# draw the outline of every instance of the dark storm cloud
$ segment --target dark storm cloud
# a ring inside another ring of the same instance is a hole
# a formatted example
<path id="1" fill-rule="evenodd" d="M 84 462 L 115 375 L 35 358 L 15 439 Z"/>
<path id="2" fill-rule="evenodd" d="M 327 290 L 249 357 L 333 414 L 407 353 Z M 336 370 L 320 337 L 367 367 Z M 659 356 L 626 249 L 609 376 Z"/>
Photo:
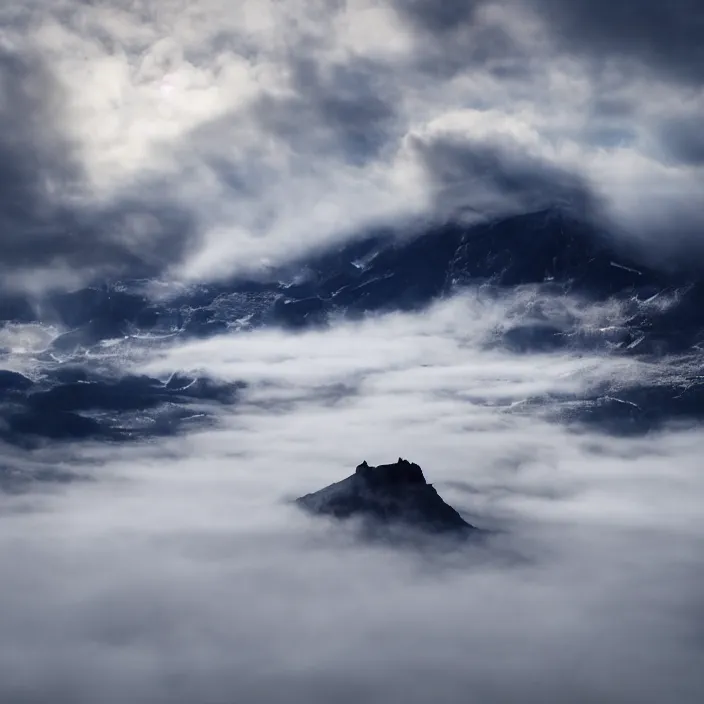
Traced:
<path id="1" fill-rule="evenodd" d="M 417 0 L 410 2 L 395 0 L 393 4 L 400 15 L 414 31 L 419 48 L 414 60 L 420 70 L 439 76 L 451 76 L 466 69 L 482 69 L 497 77 L 508 79 L 515 78 L 526 78 L 532 70 L 530 58 L 508 28 L 497 19 L 484 16 L 480 10 L 490 4 L 487 0 L 456 0 L 440 3 L 429 0 Z"/>
<path id="2" fill-rule="evenodd" d="M 413 145 L 426 169 L 437 197 L 438 210 L 447 214 L 469 208 L 480 215 L 493 216 L 500 214 L 529 212 L 551 207 L 562 207 L 581 217 L 594 217 L 597 213 L 597 202 L 587 183 L 577 176 L 508 144 L 492 144 L 481 141 L 462 140 L 445 136 L 429 141 L 415 139 Z"/>
<path id="3" fill-rule="evenodd" d="M 58 209 L 51 203 L 51 186 L 73 182 L 80 177 L 80 170 L 72 157 L 70 146 L 62 137 L 55 122 L 57 114 L 61 112 L 61 100 L 56 86 L 49 72 L 37 59 L 0 51 L 0 86 L 2 99 L 0 103 L 0 215 L 3 227 L 3 257 L 22 259 L 29 254 L 27 234 L 50 224 L 56 218 Z"/>
<path id="4" fill-rule="evenodd" d="M 601 57 L 605 51 L 608 56 L 634 57 L 654 68 L 667 71 L 680 78 L 698 81 L 704 80 L 704 5 L 698 0 L 641 0 L 637 2 L 630 0 L 531 0 L 526 3 L 509 0 L 506 4 L 534 8 L 546 22 L 561 48 L 570 51 L 583 51 L 595 57 Z M 434 2 L 430 0 L 414 0 L 410 2 L 395 2 L 398 11 L 412 22 L 418 29 L 440 35 L 477 23 L 478 10 L 490 3 L 486 0 L 451 0 L 447 2 Z"/>
<path id="5" fill-rule="evenodd" d="M 637 2 L 625 0 L 530 0 L 524 3 L 519 0 L 507 0 L 503 5 L 512 12 L 534 9 L 545 22 L 558 50 L 568 53 L 576 52 L 598 61 L 611 57 L 634 58 L 650 68 L 682 80 L 700 83 L 704 78 L 704 4 L 697 0 L 644 0 Z M 434 2 L 430 0 L 399 1 L 394 2 L 395 8 L 421 33 L 428 33 L 444 45 L 439 45 L 437 50 L 466 64 L 473 60 L 491 57 L 508 56 L 517 51 L 517 45 L 503 29 L 487 23 L 481 12 L 484 7 L 492 5 L 488 0 L 452 0 L 448 2 Z M 475 30 L 470 42 L 465 34 L 463 42 L 447 42 L 451 36 L 469 30 Z"/>
<path id="6" fill-rule="evenodd" d="M 592 57 L 610 56 L 635 58 L 652 68 L 679 79 L 701 83 L 704 79 L 704 4 L 698 0 L 570 0 L 532 0 L 535 6 L 547 21 L 562 47 L 570 51 L 575 50 L 587 52 Z"/>
<path id="7" fill-rule="evenodd" d="M 82 200 L 86 177 L 72 143 L 66 134 L 64 96 L 49 68 L 31 52 L 21 54 L 0 50 L 0 245 L 2 249 L 1 270 L 13 277 L 12 285 L 22 287 L 37 269 L 48 269 L 49 284 L 60 284 L 67 272 L 73 280 L 130 270 L 137 274 L 155 273 L 184 255 L 192 232 L 193 223 L 186 211 L 171 203 L 155 184 L 145 184 L 146 200 L 143 194 L 121 193 L 99 206 L 86 205 Z M 36 280 L 29 285 L 37 288 Z"/>
<path id="8" fill-rule="evenodd" d="M 672 118 L 664 121 L 659 130 L 662 145 L 668 155 L 677 161 L 681 163 L 693 166 L 704 166 L 704 131 L 702 127 L 702 115 L 693 115 Z"/>
<path id="9" fill-rule="evenodd" d="M 432 32 L 442 32 L 453 31 L 459 26 L 473 21 L 478 8 L 486 4 L 486 0 L 448 0 L 444 2 L 437 2 L 433 0 L 394 0 L 394 5 L 401 14 L 412 22 L 421 30 L 428 30 Z"/>
<path id="10" fill-rule="evenodd" d="M 394 104 L 400 98 L 387 71 L 382 65 L 366 59 L 359 59 L 348 64 L 325 66 L 309 57 L 293 58 L 290 66 L 295 97 L 280 99 L 264 97 L 255 108 L 255 116 L 258 123 L 302 150 L 323 150 L 326 154 L 340 152 L 344 158 L 354 163 L 363 163 L 374 157 L 389 142 L 396 115 Z M 317 125 L 315 130 L 306 129 L 311 125 Z"/>

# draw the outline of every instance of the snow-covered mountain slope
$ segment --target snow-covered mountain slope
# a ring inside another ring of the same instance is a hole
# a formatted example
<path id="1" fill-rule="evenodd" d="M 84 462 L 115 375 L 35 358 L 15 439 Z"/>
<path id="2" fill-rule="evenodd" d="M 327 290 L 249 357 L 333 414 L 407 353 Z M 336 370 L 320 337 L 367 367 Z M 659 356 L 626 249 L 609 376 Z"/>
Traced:
<path id="1" fill-rule="evenodd" d="M 377 233 L 262 274 L 259 278 L 180 287 L 144 280 L 110 282 L 34 300 L 7 295 L 1 299 L 0 353 L 4 370 L 0 384 L 2 422 L 0 437 L 14 443 L 42 437 L 50 439 L 95 437 L 125 439 L 171 432 L 207 417 L 210 405 L 236 402 L 235 388 L 203 376 L 178 381 L 148 378 L 131 372 L 127 363 L 152 349 L 219 334 L 241 334 L 268 326 L 304 330 L 381 313 L 418 310 L 464 291 L 502 305 L 507 313 L 483 339 L 485 347 L 513 354 L 592 353 L 637 358 L 652 365 L 653 373 L 637 382 L 615 378 L 576 398 L 526 398 L 519 408 L 546 407 L 554 418 L 590 423 L 615 432 L 642 432 L 670 420 L 704 416 L 704 387 L 700 381 L 701 344 L 704 340 L 704 279 L 695 272 L 658 271 L 593 228 L 557 211 L 543 211 L 470 227 L 453 223 L 429 226 L 417 234 Z"/>

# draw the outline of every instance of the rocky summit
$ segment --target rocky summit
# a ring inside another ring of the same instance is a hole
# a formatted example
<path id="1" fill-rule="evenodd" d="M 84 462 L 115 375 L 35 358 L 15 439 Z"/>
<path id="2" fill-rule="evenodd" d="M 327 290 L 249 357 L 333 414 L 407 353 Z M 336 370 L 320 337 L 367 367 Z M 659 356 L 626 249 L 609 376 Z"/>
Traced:
<path id="1" fill-rule="evenodd" d="M 365 461 L 357 467 L 353 475 L 320 490 L 296 499 L 299 505 L 311 513 L 330 516 L 339 519 L 360 518 L 368 528 L 382 526 L 408 528 L 427 533 L 466 535 L 479 530 L 463 519 L 459 513 L 441 498 L 434 487 L 427 482 L 420 466 L 400 458 L 395 464 L 371 466 Z"/>

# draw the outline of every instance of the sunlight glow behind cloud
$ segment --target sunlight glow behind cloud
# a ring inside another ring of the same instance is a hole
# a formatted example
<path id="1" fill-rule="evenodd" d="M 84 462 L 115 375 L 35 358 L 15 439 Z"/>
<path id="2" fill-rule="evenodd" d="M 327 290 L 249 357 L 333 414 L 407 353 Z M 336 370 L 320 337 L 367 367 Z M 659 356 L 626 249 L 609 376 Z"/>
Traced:
<path id="1" fill-rule="evenodd" d="M 192 277 L 222 276 L 362 232 L 376 223 L 403 225 L 413 218 L 450 218 L 458 210 L 483 216 L 542 207 L 553 198 L 562 205 L 592 203 L 588 213 L 611 229 L 670 252 L 696 247 L 703 220 L 701 202 L 702 162 L 686 156 L 696 150 L 697 132 L 668 127 L 702 112 L 703 86 L 687 72 L 659 71 L 665 47 L 649 56 L 644 44 L 631 52 L 590 50 L 587 36 L 570 51 L 561 40 L 569 12 L 546 14 L 550 2 L 452 2 L 442 12 L 423 2 L 267 2 L 207 0 L 196 5 L 169 0 L 91 4 L 69 2 L 46 4 L 37 0 L 25 10 L 5 9 L 4 43 L 13 52 L 39 54 L 62 100 L 46 117 L 60 136 L 52 136 L 41 122 L 27 136 L 26 150 L 55 152 L 60 138 L 81 168 L 72 186 L 81 199 L 71 198 L 61 174 L 67 162 L 54 162 L 57 191 L 41 193 L 42 200 L 82 211 L 87 207 L 135 208 L 140 199 L 178 204 L 194 222 L 186 250 L 176 249 L 170 262 L 174 271 Z M 447 165 L 457 171 L 450 198 L 443 177 L 449 129 L 454 147 L 467 157 Z M 528 187 L 535 169 L 556 174 L 558 183 L 542 182 L 540 197 Z M 97 247 L 89 271 L 105 269 L 107 256 Z M 129 246 L 133 254 L 153 243 L 153 231 Z M 559 183 L 563 178 L 585 192 L 567 197 Z M 495 178 L 508 156 L 513 181 Z M 93 234 L 101 243 L 114 241 L 113 233 Z M 66 260 L 75 258 L 71 241 L 64 243 Z M 617 32 L 610 26 L 593 25 L 587 31 Z M 408 147 L 421 137 L 423 152 Z M 643 18 L 639 31 L 649 35 Z"/>

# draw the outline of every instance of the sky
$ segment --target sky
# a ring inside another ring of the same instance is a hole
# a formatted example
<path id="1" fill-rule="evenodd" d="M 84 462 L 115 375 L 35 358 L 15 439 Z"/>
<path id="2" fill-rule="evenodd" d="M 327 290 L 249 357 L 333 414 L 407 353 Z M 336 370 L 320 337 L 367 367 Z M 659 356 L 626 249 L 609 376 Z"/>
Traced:
<path id="1" fill-rule="evenodd" d="M 0 9 L 1 133 L 5 285 L 23 288 L 71 286 L 94 275 L 167 272 L 170 277 L 204 279 L 253 270 L 382 224 L 408 231 L 410 225 L 459 215 L 479 219 L 558 204 L 601 223 L 609 232 L 642 242 L 652 257 L 676 261 L 700 255 L 701 191 L 704 145 L 697 121 L 703 109 L 703 10 L 697 0 L 564 2 L 548 0 L 447 1 L 315 0 L 204 0 L 194 3 L 160 0 L 94 2 L 32 0 Z"/>
<path id="2" fill-rule="evenodd" d="M 554 401 L 598 390 L 671 383 L 680 372 L 690 380 L 702 360 L 608 355 L 601 346 L 526 353 L 496 343 L 513 326 L 547 319 L 592 339 L 626 323 L 630 308 L 615 299 L 597 302 L 535 286 L 516 286 L 499 296 L 471 287 L 419 311 L 390 312 L 296 332 L 273 327 L 196 339 L 97 346 L 66 363 L 115 367 L 122 374 L 201 374 L 220 382 L 243 382 L 234 405 L 207 408 L 218 422 L 168 436 L 125 444 L 91 441 L 0 447 L 0 535 L 0 702 L 31 704 L 421 703 L 472 704 L 700 704 L 704 695 L 703 567 L 704 436 L 696 423 L 667 424 L 648 434 L 621 434 L 556 422 Z M 697 117 L 704 113 L 704 4 L 693 0 L 465 0 L 199 0 L 30 0 L 0 4 L 0 274 L 2 288 L 36 295 L 110 277 L 199 282 L 252 273 L 384 226 L 406 238 L 435 222 L 473 222 L 556 206 L 584 219 L 659 265 L 698 267 L 702 254 L 704 139 Z M 360 462 L 390 463 L 400 455 L 418 463 L 440 494 L 488 537 L 465 548 L 401 549 L 358 541 L 353 529 L 297 512 L 290 500 L 350 475 Z M 39 378 L 58 327 L 9 323 L 0 328 L 1 366 Z M 677 293 L 652 304 L 670 306 Z"/>

